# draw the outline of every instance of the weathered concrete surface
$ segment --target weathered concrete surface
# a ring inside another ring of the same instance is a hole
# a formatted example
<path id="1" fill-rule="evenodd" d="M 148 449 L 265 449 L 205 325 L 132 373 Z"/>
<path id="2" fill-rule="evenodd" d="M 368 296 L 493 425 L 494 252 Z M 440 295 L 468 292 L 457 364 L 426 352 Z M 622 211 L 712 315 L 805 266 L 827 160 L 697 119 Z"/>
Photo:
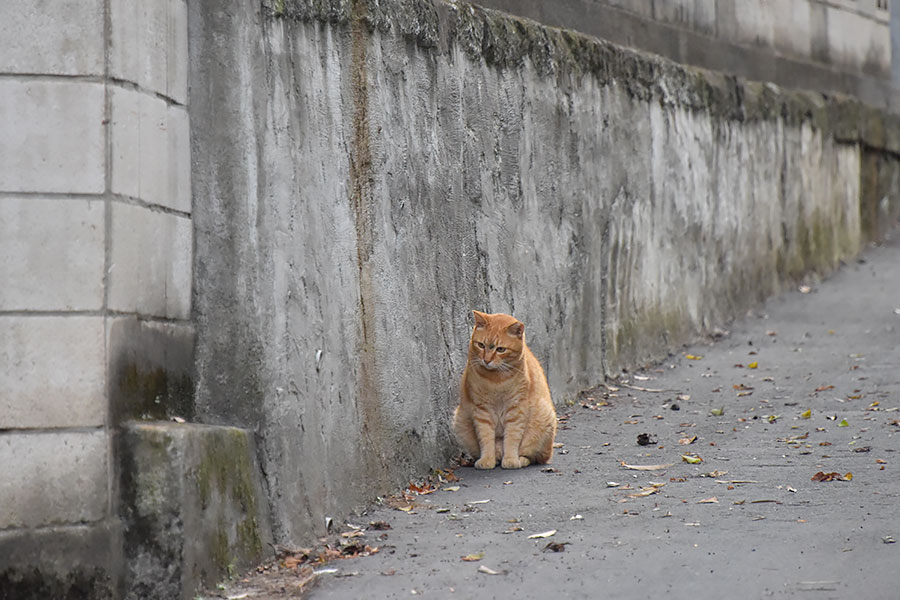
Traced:
<path id="1" fill-rule="evenodd" d="M 50 598 L 72 600 L 118 600 L 121 596 L 115 576 L 123 567 L 121 547 L 122 537 L 120 523 L 110 520 L 100 523 L 47 527 L 22 531 L 16 529 L 0 531 L 0 556 L 3 560 L 0 569 L 0 600 L 46 600 Z"/>
<path id="2" fill-rule="evenodd" d="M 793 89 L 811 89 L 848 94 L 876 106 L 900 112 L 896 89 L 898 78 L 891 81 L 892 51 L 887 10 L 877 7 L 875 0 L 836 2 L 829 0 L 793 0 L 774 3 L 766 0 L 560 0 L 477 0 L 475 4 L 532 19 L 549 26 L 575 30 L 619 44 L 655 53 L 681 63 L 729 73 L 753 80 L 768 81 Z"/>
<path id="3" fill-rule="evenodd" d="M 124 528 L 125 572 L 122 597 L 135 600 L 190 600 L 200 586 L 211 584 L 259 562 L 268 552 L 272 537 L 251 435 L 237 428 L 155 422 L 125 423 L 116 443 L 119 458 L 120 512 Z"/>
<path id="4" fill-rule="evenodd" d="M 712 330 L 808 273 L 826 274 L 860 248 L 860 145 L 895 152 L 900 146 L 894 121 L 855 102 L 781 90 L 680 66 L 592 39 L 453 2 L 274 2 L 263 6 L 206 0 L 192 4 L 192 142 L 194 194 L 198 416 L 209 421 L 238 424 L 258 431 L 277 539 L 299 541 L 324 532 L 326 516 L 337 516 L 428 466 L 442 463 L 452 451 L 448 423 L 464 358 L 470 308 L 514 313 L 526 324 L 530 344 L 544 364 L 558 403 L 611 373 L 664 355 L 668 348 Z"/>
<path id="5" fill-rule="evenodd" d="M 895 512 L 900 493 L 900 369 L 900 239 L 885 247 L 873 249 L 806 294 L 792 290 L 732 325 L 730 336 L 716 343 L 686 347 L 660 364 L 628 375 L 624 383 L 666 392 L 638 391 L 622 385 L 585 395 L 568 411 L 550 473 L 533 466 L 517 472 L 458 468 L 460 491 L 441 491 L 417 498 L 410 514 L 382 506 L 348 521 L 363 528 L 371 521 L 388 521 L 390 531 L 370 531 L 355 540 L 381 548 L 374 556 L 330 563 L 337 575 L 320 575 L 311 600 L 355 598 L 663 598 L 702 600 L 724 598 L 895 598 L 897 565 L 900 560 L 900 523 Z M 259 600 L 289 597 L 268 591 L 263 577 L 242 592 Z M 852 481 L 813 482 L 810 478 L 818 472 L 852 474 Z M 673 466 L 648 472 L 625 470 L 619 463 Z M 635 442 L 639 433 L 650 433 L 657 443 L 642 447 Z M 658 493 L 632 499 L 652 482 L 662 485 Z M 680 459 L 685 452 L 701 456 L 703 463 L 691 466 Z M 551 542 L 565 544 L 564 552 L 542 551 Z M 461 556 L 483 552 L 480 562 L 462 562 Z M 493 577 L 476 571 L 481 565 L 504 573 Z M 528 539 L 529 535 L 553 530 L 557 533 L 546 539 Z M 680 445 L 679 439 L 697 436 L 694 444 Z"/>

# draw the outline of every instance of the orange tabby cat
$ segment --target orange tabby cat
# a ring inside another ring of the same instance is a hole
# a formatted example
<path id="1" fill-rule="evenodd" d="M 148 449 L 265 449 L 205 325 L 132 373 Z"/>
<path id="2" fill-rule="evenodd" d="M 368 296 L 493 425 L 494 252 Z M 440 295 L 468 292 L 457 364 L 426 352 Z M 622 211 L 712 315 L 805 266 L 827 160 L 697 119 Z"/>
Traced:
<path id="1" fill-rule="evenodd" d="M 552 456 L 557 420 L 548 385 L 542 367 L 525 343 L 524 325 L 512 316 L 504 314 L 489 314 L 473 311 L 475 323 L 469 346 L 468 361 L 462 377 L 459 406 L 455 409 L 453 429 L 464 449 L 476 460 L 475 467 L 479 469 L 494 469 L 499 458 L 502 469 L 514 469 L 524 467 L 532 463 L 548 463 Z"/>

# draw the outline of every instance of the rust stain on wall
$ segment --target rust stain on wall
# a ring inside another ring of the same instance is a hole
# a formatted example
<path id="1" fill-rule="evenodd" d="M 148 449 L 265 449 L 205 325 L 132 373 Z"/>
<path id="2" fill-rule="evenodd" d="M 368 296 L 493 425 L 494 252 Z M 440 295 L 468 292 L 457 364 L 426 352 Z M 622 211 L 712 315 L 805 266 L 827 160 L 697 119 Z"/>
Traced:
<path id="1" fill-rule="evenodd" d="M 355 222 L 358 273 L 359 279 L 359 307 L 361 339 L 358 351 L 358 390 L 357 406 L 362 436 L 367 446 L 367 466 L 371 472 L 372 468 L 379 468 L 386 473 L 387 467 L 382 448 L 384 429 L 381 419 L 377 385 L 376 342 L 374 304 L 374 288 L 372 277 L 371 258 L 374 246 L 372 158 L 369 117 L 369 97 L 367 65 L 369 34 L 366 22 L 367 4 L 365 0 L 353 0 L 351 4 L 351 76 L 352 125 L 349 161 L 350 202 Z"/>

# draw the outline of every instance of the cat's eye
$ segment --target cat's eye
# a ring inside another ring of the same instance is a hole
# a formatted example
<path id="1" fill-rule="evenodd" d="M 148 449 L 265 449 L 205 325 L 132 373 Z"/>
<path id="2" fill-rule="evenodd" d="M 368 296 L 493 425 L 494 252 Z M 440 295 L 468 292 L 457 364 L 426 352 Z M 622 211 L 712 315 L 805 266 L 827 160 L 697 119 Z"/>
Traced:
<path id="1" fill-rule="evenodd" d="M 496 350 L 499 353 L 505 353 L 507 350 L 507 348 L 503 347 L 497 347 Z"/>
<path id="2" fill-rule="evenodd" d="M 485 345 L 481 342 L 475 342 L 475 345 L 481 349 L 484 349 Z"/>

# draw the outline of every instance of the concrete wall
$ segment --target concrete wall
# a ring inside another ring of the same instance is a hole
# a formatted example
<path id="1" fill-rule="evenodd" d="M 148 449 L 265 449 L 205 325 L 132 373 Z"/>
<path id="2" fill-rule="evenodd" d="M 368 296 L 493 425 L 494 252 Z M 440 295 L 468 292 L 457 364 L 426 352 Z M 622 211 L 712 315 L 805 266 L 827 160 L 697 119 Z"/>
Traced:
<path id="1" fill-rule="evenodd" d="M 465 354 L 470 309 L 512 312 L 524 321 L 530 344 L 544 364 L 557 403 L 625 366 L 642 364 L 732 319 L 785 285 L 828 271 L 860 249 L 861 145 L 897 152 L 896 123 L 851 101 L 834 101 L 677 65 L 597 40 L 457 3 L 435 1 L 243 3 L 200 0 L 191 6 L 192 128 L 196 240 L 197 412 L 202 419 L 257 429 L 276 530 L 280 540 L 302 541 L 323 532 L 326 520 L 445 460 L 452 451 L 448 426 Z"/>
<path id="2" fill-rule="evenodd" d="M 145 382 L 145 371 L 124 369 L 122 347 L 148 341 L 150 332 L 166 331 L 153 344 L 143 343 L 141 357 L 188 347 L 187 358 L 179 367 L 183 373 L 192 369 L 191 295 L 192 240 L 187 93 L 187 7 L 184 0 L 157 0 L 137 4 L 120 0 L 63 0 L 52 3 L 0 3 L 0 198 L 0 542 L 0 597 L 118 597 L 116 576 L 122 564 L 122 529 L 117 514 L 118 475 L 112 449 L 117 423 L 117 397 Z"/>
<path id="3" fill-rule="evenodd" d="M 553 0 L 478 0 L 476 4 L 533 19 L 548 25 L 573 29 L 617 43 L 649 51 L 679 62 L 726 72 L 759 81 L 770 81 L 789 88 L 822 90 L 855 96 L 871 104 L 900 112 L 900 96 L 895 91 L 899 80 L 892 77 L 890 15 L 886 0 Z"/>

